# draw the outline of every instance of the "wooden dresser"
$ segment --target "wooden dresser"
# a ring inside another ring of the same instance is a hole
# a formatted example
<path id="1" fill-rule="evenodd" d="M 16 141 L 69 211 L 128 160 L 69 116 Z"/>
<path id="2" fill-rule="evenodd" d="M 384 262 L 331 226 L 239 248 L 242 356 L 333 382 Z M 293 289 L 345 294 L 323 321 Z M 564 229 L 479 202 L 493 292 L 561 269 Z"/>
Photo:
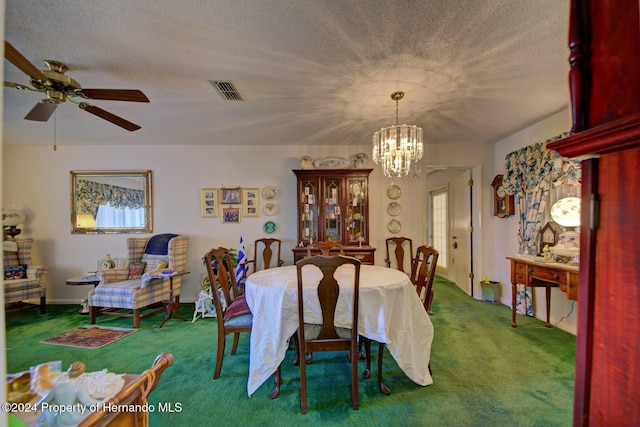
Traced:
<path id="1" fill-rule="evenodd" d="M 567 294 L 567 298 L 571 300 L 577 300 L 578 282 L 579 268 L 575 266 L 565 264 L 540 262 L 530 257 L 507 257 L 511 262 L 512 306 L 512 319 L 511 326 L 516 328 L 516 301 L 517 285 L 520 284 L 531 287 L 546 287 L 546 326 L 550 328 L 550 291 L 552 287 L 557 287 Z"/>

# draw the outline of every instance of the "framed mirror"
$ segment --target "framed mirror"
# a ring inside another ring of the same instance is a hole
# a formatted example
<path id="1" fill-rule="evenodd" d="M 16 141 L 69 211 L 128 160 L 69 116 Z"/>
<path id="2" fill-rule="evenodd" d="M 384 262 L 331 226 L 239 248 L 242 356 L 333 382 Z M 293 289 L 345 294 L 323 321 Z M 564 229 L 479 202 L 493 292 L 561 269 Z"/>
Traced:
<path id="1" fill-rule="evenodd" d="M 123 171 L 71 171 L 71 234 L 108 233 L 152 233 L 152 170 L 125 170 Z"/>

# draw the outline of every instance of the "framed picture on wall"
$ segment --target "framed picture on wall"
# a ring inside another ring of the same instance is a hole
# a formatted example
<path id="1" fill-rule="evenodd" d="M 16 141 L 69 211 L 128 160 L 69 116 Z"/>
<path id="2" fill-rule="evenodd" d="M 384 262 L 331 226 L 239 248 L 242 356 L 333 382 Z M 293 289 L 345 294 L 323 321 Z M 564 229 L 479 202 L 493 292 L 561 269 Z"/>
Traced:
<path id="1" fill-rule="evenodd" d="M 240 208 L 234 207 L 226 207 L 222 208 L 222 222 L 225 223 L 239 223 L 240 221 Z"/>
<path id="2" fill-rule="evenodd" d="M 220 204 L 238 204 L 242 203 L 241 192 L 241 188 L 221 188 L 221 199 Z"/>
<path id="3" fill-rule="evenodd" d="M 201 216 L 206 218 L 207 217 L 219 217 L 219 205 L 218 198 L 219 192 L 217 188 L 201 188 Z"/>
<path id="4" fill-rule="evenodd" d="M 243 198 L 244 202 L 243 209 L 243 216 L 248 217 L 255 217 L 259 216 L 260 208 L 260 190 L 257 188 L 243 188 Z"/>

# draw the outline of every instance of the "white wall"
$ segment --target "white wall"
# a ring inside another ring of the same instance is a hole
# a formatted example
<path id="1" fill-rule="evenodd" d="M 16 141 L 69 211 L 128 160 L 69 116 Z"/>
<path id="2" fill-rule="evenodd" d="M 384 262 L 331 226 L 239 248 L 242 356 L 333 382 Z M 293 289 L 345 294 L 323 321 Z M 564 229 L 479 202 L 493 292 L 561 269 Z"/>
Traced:
<path id="1" fill-rule="evenodd" d="M 546 140 L 569 130 L 571 126 L 571 117 L 570 110 L 566 109 L 502 140 L 495 143 L 494 148 L 494 167 L 492 176 L 504 173 L 505 158 L 508 153 L 528 145 Z M 492 241 L 496 242 L 492 259 L 493 265 L 487 269 L 490 279 L 502 282 L 502 300 L 505 305 L 511 306 L 510 264 L 506 257 L 518 254 L 518 243 L 516 238 L 518 230 L 518 210 L 516 201 L 516 215 L 503 218 L 493 217 L 494 227 Z M 562 329 L 576 334 L 576 323 L 577 303 L 567 300 L 566 294 L 556 288 L 551 289 L 551 308 L 550 319 L 551 323 Z M 545 294 L 544 288 L 535 288 L 534 305 L 536 317 L 540 319 L 546 319 Z M 569 316 L 557 324 L 560 319 L 568 315 Z"/>
<path id="2" fill-rule="evenodd" d="M 293 263 L 291 249 L 297 242 L 296 180 L 291 170 L 299 168 L 299 158 L 306 154 L 316 159 L 332 156 L 350 157 L 359 152 L 370 154 L 370 146 L 193 146 L 180 143 L 139 147 L 122 145 L 66 147 L 61 140 L 56 152 L 49 146 L 15 146 L 5 141 L 3 164 L 3 204 L 26 210 L 28 220 L 22 235 L 35 237 L 33 260 L 49 267 L 47 278 L 49 303 L 75 303 L 86 296 L 88 289 L 64 286 L 65 279 L 95 270 L 97 260 L 109 253 L 113 257 L 126 257 L 125 239 L 131 235 L 71 235 L 70 230 L 70 170 L 111 170 L 151 169 L 153 173 L 153 211 L 154 233 L 170 232 L 189 235 L 188 268 L 192 273 L 183 281 L 182 301 L 192 301 L 196 298 L 202 268 L 201 257 L 208 249 L 219 246 L 236 247 L 241 234 L 250 253 L 253 240 L 263 236 L 262 226 L 266 220 L 274 220 L 279 228 L 273 236 L 284 240 L 283 257 L 287 265 Z M 470 167 L 474 174 L 474 248 L 475 296 L 481 297 L 479 283 L 485 275 L 504 284 L 503 303 L 510 304 L 509 267 L 505 257 L 517 253 L 517 221 L 514 216 L 502 220 L 492 216 L 491 180 L 502 170 L 507 152 L 567 131 L 570 122 L 567 110 L 500 141 L 493 146 L 459 143 L 425 146 L 425 157 L 418 166 L 421 174 L 391 180 L 383 176 L 379 167 L 370 160 L 368 167 L 375 168 L 370 177 L 371 245 L 376 247 L 376 264 L 383 264 L 385 252 L 384 240 L 392 235 L 386 230 L 390 217 L 386 211 L 389 201 L 385 191 L 393 181 L 403 189 L 399 202 L 403 211 L 398 217 L 403 227 L 399 235 L 410 237 L 416 242 L 427 242 L 426 201 L 429 185 L 425 167 Z M 264 187 L 270 185 L 281 187 L 280 214 L 272 217 L 243 218 L 240 224 L 222 224 L 219 218 L 200 218 L 200 189 L 204 187 Z M 551 318 L 555 321 L 567 313 L 571 305 L 554 289 Z M 575 320 L 573 315 L 558 326 L 575 332 Z M 537 309 L 537 317 L 544 317 L 544 306 Z"/>

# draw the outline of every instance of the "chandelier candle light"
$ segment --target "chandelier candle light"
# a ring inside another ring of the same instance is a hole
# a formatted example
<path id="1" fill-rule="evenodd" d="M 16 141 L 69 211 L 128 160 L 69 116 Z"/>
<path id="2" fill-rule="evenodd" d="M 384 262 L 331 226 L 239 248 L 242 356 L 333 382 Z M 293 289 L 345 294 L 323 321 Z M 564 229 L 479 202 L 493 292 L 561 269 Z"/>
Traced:
<path id="1" fill-rule="evenodd" d="M 391 99 L 396 102 L 396 124 L 376 131 L 373 136 L 373 159 L 375 163 L 382 165 L 384 175 L 388 177 L 400 177 L 408 175 L 411 163 L 421 160 L 423 153 L 423 132 L 422 128 L 412 125 L 399 125 L 398 116 L 398 103 L 404 96 L 404 92 L 400 91 L 396 91 L 391 94 Z"/>

